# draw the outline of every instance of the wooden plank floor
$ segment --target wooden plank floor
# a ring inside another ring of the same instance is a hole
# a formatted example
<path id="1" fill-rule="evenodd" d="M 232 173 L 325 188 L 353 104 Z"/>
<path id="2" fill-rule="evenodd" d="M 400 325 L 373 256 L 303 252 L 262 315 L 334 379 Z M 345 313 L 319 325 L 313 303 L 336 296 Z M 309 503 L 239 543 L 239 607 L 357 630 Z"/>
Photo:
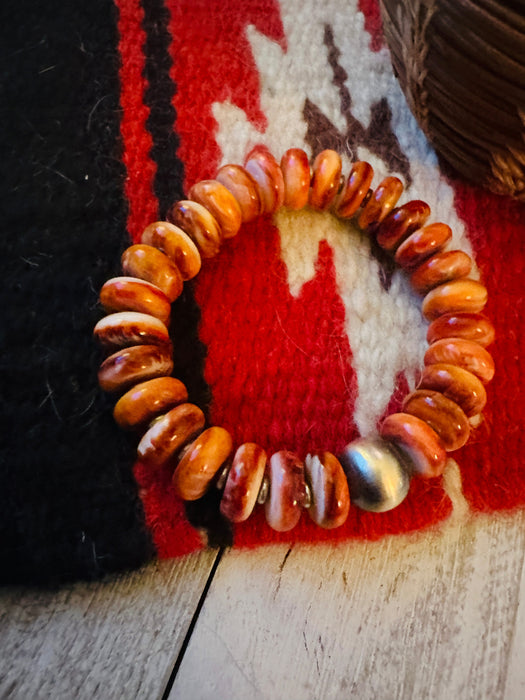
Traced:
<path id="1" fill-rule="evenodd" d="M 525 512 L 504 516 L 471 516 L 459 510 L 442 530 L 385 539 L 372 543 L 355 542 L 342 546 L 273 546 L 251 551 L 206 552 L 177 561 L 156 563 L 138 572 L 95 584 L 76 584 L 55 593 L 13 588 L 0 592 L 1 698 L 126 698 L 255 699 L 406 698 L 521 700 L 525 697 Z"/>

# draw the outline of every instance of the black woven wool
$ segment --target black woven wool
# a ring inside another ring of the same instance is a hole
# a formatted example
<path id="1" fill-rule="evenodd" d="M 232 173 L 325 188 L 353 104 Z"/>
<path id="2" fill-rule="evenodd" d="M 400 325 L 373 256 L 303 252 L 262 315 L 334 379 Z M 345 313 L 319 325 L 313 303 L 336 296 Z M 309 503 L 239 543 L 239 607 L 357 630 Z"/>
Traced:
<path id="1" fill-rule="evenodd" d="M 1 397 L 0 512 L 1 581 L 55 583 L 77 578 L 95 578 L 109 572 L 140 565 L 154 554 L 131 469 L 134 446 L 114 425 L 111 415 L 112 402 L 96 386 L 96 372 L 101 357 L 90 335 L 99 316 L 97 293 L 103 282 L 116 271 L 120 252 L 127 244 L 121 156 L 116 11 L 111 0 L 70 3 L 60 1 L 4 0 L 1 9 L 1 131 L 4 147 L 0 161 L 2 189 L 2 229 L 0 257 L 4 266 L 1 289 L 0 384 Z"/>

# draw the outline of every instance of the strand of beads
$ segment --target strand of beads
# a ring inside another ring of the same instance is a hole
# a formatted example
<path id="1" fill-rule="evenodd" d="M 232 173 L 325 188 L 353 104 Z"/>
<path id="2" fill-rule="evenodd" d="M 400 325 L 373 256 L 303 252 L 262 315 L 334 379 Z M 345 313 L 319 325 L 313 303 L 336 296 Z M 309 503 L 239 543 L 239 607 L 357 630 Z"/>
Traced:
<path id="1" fill-rule="evenodd" d="M 338 527 L 346 520 L 351 502 L 366 510 L 383 511 L 396 507 L 406 496 L 412 476 L 429 478 L 441 475 L 449 452 L 464 445 L 486 402 L 485 384 L 492 378 L 495 366 L 486 348 L 494 338 L 493 325 L 480 313 L 488 300 L 485 287 L 469 276 L 473 260 L 462 251 L 446 249 L 453 233 L 445 223 L 427 223 L 431 209 L 419 199 L 395 208 L 403 189 L 400 179 L 388 176 L 371 191 L 373 169 L 367 162 L 356 162 L 344 179 L 340 155 L 329 149 L 318 154 L 311 168 L 305 151 L 288 149 L 279 164 L 266 148 L 258 147 L 249 154 L 243 167 L 231 163 L 220 168 L 214 180 L 201 181 L 192 187 L 187 199 L 174 204 L 169 222 L 154 222 L 144 230 L 140 244 L 129 247 L 121 257 L 124 276 L 111 279 L 101 289 L 100 302 L 109 314 L 96 325 L 94 333 L 104 346 L 114 351 L 100 366 L 99 383 L 103 389 L 120 395 L 113 412 L 118 425 L 142 432 L 137 457 L 151 469 L 172 466 L 174 492 L 184 500 L 196 500 L 214 485 L 222 490 L 221 513 L 235 524 L 248 518 L 258 502 L 264 504 L 267 523 L 278 532 L 295 527 L 305 507 L 314 522 L 325 528 Z M 347 219 L 351 218 L 383 248 L 407 274 L 415 291 L 423 296 L 422 311 L 429 324 L 427 338 L 429 344 L 419 387 L 405 398 L 402 412 L 389 415 L 381 424 L 378 435 L 356 440 L 348 445 L 338 459 L 327 450 L 308 455 L 304 461 L 292 452 L 282 450 L 269 457 L 259 445 L 245 442 L 234 450 L 231 435 L 219 426 L 206 427 L 202 409 L 188 402 L 186 387 L 172 375 L 172 348 L 168 330 L 171 304 L 181 293 L 184 282 L 198 275 L 202 258 L 215 257 L 225 239 L 235 236 L 243 223 L 276 211 L 283 205 L 294 211 L 307 206 Z"/>

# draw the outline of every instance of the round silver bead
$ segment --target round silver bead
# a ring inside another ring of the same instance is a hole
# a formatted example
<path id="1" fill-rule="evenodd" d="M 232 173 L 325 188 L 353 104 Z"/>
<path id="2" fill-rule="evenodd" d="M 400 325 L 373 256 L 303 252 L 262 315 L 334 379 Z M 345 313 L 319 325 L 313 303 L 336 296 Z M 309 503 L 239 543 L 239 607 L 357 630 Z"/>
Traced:
<path id="1" fill-rule="evenodd" d="M 402 457 L 395 452 L 387 442 L 378 437 L 376 438 L 362 438 L 355 441 L 346 446 L 339 458 L 347 477 L 351 501 L 360 508 L 367 511 L 380 512 L 391 510 L 400 504 L 408 493 L 410 481 L 409 472 L 409 464 L 402 461 Z"/>

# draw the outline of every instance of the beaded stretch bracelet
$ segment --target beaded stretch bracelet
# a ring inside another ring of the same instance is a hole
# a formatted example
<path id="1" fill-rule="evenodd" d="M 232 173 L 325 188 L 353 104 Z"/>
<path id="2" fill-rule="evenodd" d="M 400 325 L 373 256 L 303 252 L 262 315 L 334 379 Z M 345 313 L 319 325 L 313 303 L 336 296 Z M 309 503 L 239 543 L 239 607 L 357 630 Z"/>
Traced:
<path id="1" fill-rule="evenodd" d="M 431 208 L 419 199 L 395 208 L 404 188 L 397 177 L 386 177 L 373 192 L 370 188 L 374 171 L 367 162 L 355 162 L 347 178 L 343 178 L 341 157 L 333 150 L 325 150 L 316 157 L 311 169 L 306 152 L 290 148 L 279 164 L 266 148 L 256 147 L 247 157 L 244 167 L 231 164 L 220 167 L 215 180 L 200 181 L 189 190 L 188 199 L 174 204 L 169 222 L 153 222 L 143 232 L 140 244 L 129 247 L 122 255 L 123 276 L 110 279 L 102 288 L 99 301 L 110 314 L 98 322 L 93 333 L 104 346 L 114 351 L 101 365 L 98 376 L 102 390 L 121 394 L 113 413 L 119 426 L 144 432 L 138 446 L 138 459 L 151 469 L 172 465 L 175 494 L 187 501 L 200 499 L 212 485 L 223 491 L 219 510 L 233 523 L 247 520 L 257 502 L 264 503 L 267 523 L 278 532 L 293 529 L 305 507 L 316 524 L 329 529 L 340 526 L 347 518 L 351 501 L 362 509 L 380 512 L 396 507 L 407 495 L 411 476 L 429 478 L 441 475 L 449 452 L 464 446 L 487 400 L 484 385 L 493 378 L 494 362 L 485 348 L 494 340 L 494 327 L 481 312 L 488 300 L 485 286 L 468 277 L 473 260 L 461 250 L 444 250 L 452 235 L 449 225 L 439 223 L 426 224 Z M 429 323 L 427 338 L 429 344 L 419 385 L 404 401 L 403 412 L 391 414 L 380 425 L 378 435 L 358 439 L 349 444 L 338 458 L 326 451 L 308 455 L 304 461 L 290 451 L 279 451 L 268 458 L 263 448 L 251 442 L 240 445 L 233 454 L 232 437 L 223 427 L 206 427 L 202 410 L 189 402 L 185 385 L 170 375 L 173 369 L 172 349 L 168 328 L 172 302 L 182 293 L 183 283 L 199 274 L 201 259 L 216 256 L 224 239 L 235 236 L 243 223 L 276 211 L 283 205 L 295 211 L 307 205 L 344 219 L 355 218 L 356 224 L 379 244 L 409 276 L 413 289 L 423 297 L 422 312 Z"/>

